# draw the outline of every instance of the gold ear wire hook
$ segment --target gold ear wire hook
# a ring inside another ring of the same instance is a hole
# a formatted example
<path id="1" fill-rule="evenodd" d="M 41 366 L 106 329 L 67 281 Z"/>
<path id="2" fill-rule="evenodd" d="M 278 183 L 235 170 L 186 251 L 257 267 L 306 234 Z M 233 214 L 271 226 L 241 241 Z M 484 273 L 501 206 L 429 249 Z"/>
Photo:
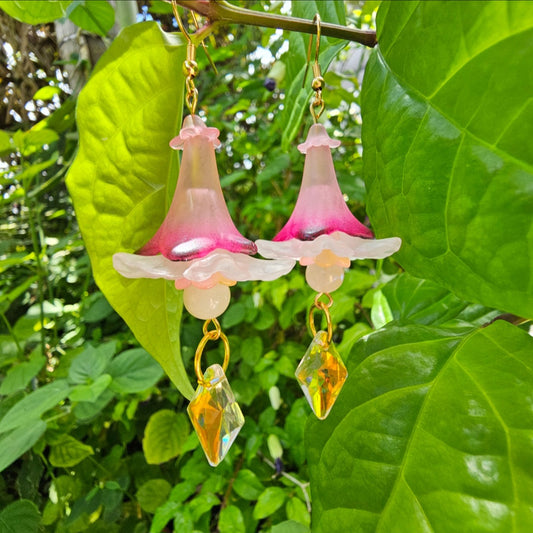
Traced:
<path id="1" fill-rule="evenodd" d="M 324 110 L 325 105 L 322 96 L 322 91 L 324 80 L 321 74 L 320 66 L 318 61 L 320 49 L 320 42 L 321 34 L 320 21 L 321 23 L 320 15 L 317 13 L 313 19 L 313 22 L 317 24 L 316 37 L 315 58 L 313 64 L 313 75 L 312 88 L 315 92 L 315 96 L 310 105 L 310 111 L 313 117 L 315 123 L 316 123 Z M 311 34 L 308 47 L 307 56 L 307 63 L 302 86 L 304 88 L 311 57 L 313 35 Z"/>
<path id="2" fill-rule="evenodd" d="M 321 19 L 319 14 L 317 13 L 313 19 L 313 23 L 316 23 L 317 30 L 316 31 L 316 38 L 315 57 L 313 67 L 313 73 L 315 77 L 321 77 L 320 68 L 318 60 L 320 49 L 321 29 L 320 25 Z M 311 59 L 311 54 L 313 38 L 313 34 L 311 34 L 309 39 L 307 55 L 307 60 L 306 69 L 304 75 L 303 83 L 302 87 L 304 87 Z"/>
<path id="3" fill-rule="evenodd" d="M 185 28 L 178 12 L 175 0 L 172 0 L 172 6 L 174 15 L 181 31 L 187 40 L 187 54 L 186 59 L 183 64 L 183 71 L 186 78 L 186 89 L 185 102 L 192 116 L 195 114 L 198 98 L 198 91 L 194 83 L 194 79 L 198 72 L 198 67 L 196 61 L 196 46 Z"/>
<path id="4" fill-rule="evenodd" d="M 183 65 L 183 70 L 186 77 L 186 89 L 185 102 L 191 114 L 195 114 L 198 98 L 198 91 L 194 83 L 194 79 L 198 73 L 198 66 L 196 60 L 196 45 L 189 34 L 186 30 L 178 11 L 176 1 L 172 0 L 172 9 L 178 25 L 182 33 L 185 37 L 187 41 L 187 55 Z M 213 61 L 208 52 L 204 42 L 202 40 L 201 44 L 209 62 L 217 75 L 218 73 Z M 194 13 L 192 13 L 194 25 L 199 30 L 198 22 Z"/>

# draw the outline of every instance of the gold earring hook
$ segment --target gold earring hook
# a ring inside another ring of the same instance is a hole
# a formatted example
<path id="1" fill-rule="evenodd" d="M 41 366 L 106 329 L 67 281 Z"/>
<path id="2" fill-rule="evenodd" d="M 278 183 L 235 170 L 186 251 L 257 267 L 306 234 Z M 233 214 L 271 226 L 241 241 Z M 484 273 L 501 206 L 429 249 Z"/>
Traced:
<path id="1" fill-rule="evenodd" d="M 185 37 L 187 41 L 187 55 L 183 65 L 183 70 L 186 77 L 186 89 L 185 102 L 191 114 L 195 114 L 198 98 L 198 91 L 194 83 L 194 79 L 198 73 L 198 66 L 196 60 L 196 50 L 197 46 L 187 31 L 179 14 L 177 7 L 176 1 L 172 0 L 171 4 L 176 21 L 182 33 Z M 213 61 L 207 50 L 205 43 L 200 41 L 209 62 L 217 75 L 218 73 Z M 192 12 L 193 21 L 196 28 L 199 29 L 199 25 L 196 16 Z"/>
<path id="2" fill-rule="evenodd" d="M 314 123 L 317 123 L 319 118 L 324 110 L 325 105 L 322 96 L 322 90 L 324 82 L 321 72 L 320 66 L 318 61 L 320 49 L 321 29 L 320 25 L 321 19 L 319 14 L 317 13 L 313 19 L 313 23 L 316 23 L 316 35 L 315 58 L 313 64 L 313 75 L 312 88 L 315 92 L 315 96 L 310 105 L 310 110 L 314 120 Z M 310 36 L 307 54 L 307 63 L 302 86 L 304 88 L 311 59 L 311 55 L 313 38 L 313 33 Z"/>
<path id="3" fill-rule="evenodd" d="M 185 28 L 177 9 L 177 5 L 175 0 L 172 0 L 172 6 L 174 15 L 180 29 L 187 41 L 187 54 L 186 59 L 183 64 L 183 71 L 186 78 L 186 89 L 185 102 L 192 116 L 195 114 L 198 98 L 198 91 L 194 83 L 194 79 L 198 72 L 198 67 L 196 61 L 196 46 Z"/>

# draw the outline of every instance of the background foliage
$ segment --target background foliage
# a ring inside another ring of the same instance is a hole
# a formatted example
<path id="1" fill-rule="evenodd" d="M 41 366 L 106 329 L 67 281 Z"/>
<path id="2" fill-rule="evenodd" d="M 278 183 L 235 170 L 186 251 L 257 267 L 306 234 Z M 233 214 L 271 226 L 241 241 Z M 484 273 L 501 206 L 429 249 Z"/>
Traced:
<path id="1" fill-rule="evenodd" d="M 0 532 L 259 532 L 283 533 L 368 531 L 525 532 L 533 528 L 532 411 L 532 343 L 527 324 L 517 316 L 490 323 L 504 312 L 531 318 L 531 106 L 532 8 L 528 2 L 384 2 L 377 13 L 379 47 L 370 54 L 362 95 L 364 162 L 361 156 L 360 81 L 368 52 L 331 39 L 322 41 L 321 61 L 326 72 L 326 126 L 343 144 L 334 154 L 339 181 L 352 211 L 364 221 L 366 205 L 377 236 L 399 235 L 404 241 L 397 260 L 357 262 L 347 274 L 341 291 L 334 294 L 335 341 L 351 375 L 327 421 L 314 421 L 294 379 L 294 370 L 310 340 L 305 317 L 313 296 L 298 269 L 276 283 L 243 283 L 232 290 L 232 304 L 221 320 L 233 348 L 229 378 L 247 420 L 227 459 L 215 469 L 209 467 L 185 415 L 186 401 L 174 387 L 190 395 L 191 357 L 201 336 L 201 323 L 181 313 L 180 295 L 165 281 L 124 280 L 109 267 L 112 252 L 139 248 L 158 228 L 177 176 L 177 158 L 166 145 L 181 123 L 183 42 L 174 35 L 170 5 L 159 1 L 139 2 L 139 23 L 127 26 L 116 3 L 77 0 L 72 2 L 0 2 L 6 69 L 7 129 L 1 131 L 0 354 Z M 291 214 L 304 162 L 295 146 L 310 124 L 302 81 L 305 64 L 305 36 L 232 25 L 215 33 L 210 51 L 220 73 L 214 74 L 200 50 L 200 114 L 221 130 L 222 149 L 216 154 L 223 188 L 234 221 L 249 238 L 272 237 Z M 91 37 L 107 48 L 78 99 L 69 86 L 66 68 L 91 69 L 89 54 L 49 60 L 50 36 L 67 18 L 79 27 L 78 39 Z M 376 2 L 246 2 L 247 7 L 312 18 L 317 11 L 329 22 L 371 25 Z M 31 102 L 17 89 L 21 76 L 35 81 Z M 33 55 L 21 52 L 24 34 L 32 36 Z M 206 355 L 210 363 L 221 360 L 215 345 Z M 124 26 L 116 39 L 107 38 L 114 26 Z M 77 212 L 65 187 L 66 172 Z"/>

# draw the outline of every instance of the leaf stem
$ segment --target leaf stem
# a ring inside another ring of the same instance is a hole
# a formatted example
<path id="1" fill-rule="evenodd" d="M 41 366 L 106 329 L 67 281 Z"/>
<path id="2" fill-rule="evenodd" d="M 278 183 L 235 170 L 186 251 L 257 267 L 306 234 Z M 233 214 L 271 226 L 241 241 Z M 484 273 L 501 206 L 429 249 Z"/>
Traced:
<path id="1" fill-rule="evenodd" d="M 38 279 L 37 283 L 39 303 L 41 328 L 40 332 L 41 352 L 44 357 L 46 354 L 46 332 L 44 326 L 44 286 L 47 276 L 42 264 L 41 257 L 42 249 L 40 239 L 38 239 L 37 231 L 33 211 L 35 203 L 29 197 L 28 190 L 31 184 L 31 179 L 23 179 L 24 204 L 28 211 L 28 222 L 33 250 L 35 258 Z M 25 165 L 25 158 L 21 154 L 21 158 L 20 167 L 23 172 Z"/>
<path id="2" fill-rule="evenodd" d="M 312 509 L 311 501 L 308 492 L 309 482 L 303 482 L 299 480 L 295 477 L 288 473 L 282 470 L 281 475 L 290 481 L 294 484 L 299 487 L 303 494 L 308 512 L 311 513 Z M 261 453 L 259 452 L 258 454 L 265 463 L 273 469 L 276 470 L 276 465 Z"/>
<path id="3" fill-rule="evenodd" d="M 233 489 L 233 485 L 238 474 L 244 462 L 244 456 L 241 456 L 240 460 L 238 461 L 234 471 L 233 475 L 228 484 L 227 490 L 225 491 L 222 503 L 221 504 L 221 509 L 223 509 L 227 506 Z"/>
<path id="4" fill-rule="evenodd" d="M 218 23 L 229 24 L 236 23 L 247 25 L 276 28 L 303 33 L 316 34 L 316 24 L 309 20 L 255 11 L 235 6 L 224 0 L 212 1 L 207 2 L 198 0 L 176 0 L 176 3 L 205 17 L 212 23 Z M 360 43 L 369 47 L 374 47 L 377 43 L 376 32 L 372 30 L 362 30 L 325 22 L 321 22 L 320 27 L 322 35 Z"/>
<path id="5" fill-rule="evenodd" d="M 0 314 L 7 328 L 9 333 L 13 339 L 17 348 L 18 353 L 20 358 L 24 355 L 24 353 L 18 339 L 7 317 L 4 312 L 0 312 Z"/>
<path id="6" fill-rule="evenodd" d="M 505 313 L 500 315 L 499 315 L 493 319 L 482 326 L 482 327 L 486 327 L 498 320 L 503 320 L 508 322 L 516 326 L 522 325 L 530 321 L 531 319 L 520 317 L 510 313 Z"/>

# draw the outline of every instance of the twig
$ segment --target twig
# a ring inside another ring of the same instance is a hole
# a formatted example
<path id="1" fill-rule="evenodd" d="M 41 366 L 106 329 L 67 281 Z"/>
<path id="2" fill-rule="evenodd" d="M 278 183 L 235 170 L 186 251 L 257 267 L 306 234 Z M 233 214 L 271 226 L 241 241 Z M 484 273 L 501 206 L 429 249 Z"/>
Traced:
<path id="1" fill-rule="evenodd" d="M 356 307 L 361 313 L 367 321 L 371 328 L 375 330 L 375 328 L 370 316 L 366 310 L 360 302 L 356 301 L 355 304 Z"/>
<path id="2" fill-rule="evenodd" d="M 309 482 L 302 482 L 290 474 L 282 470 L 281 475 L 290 481 L 294 484 L 299 487 L 303 494 L 308 512 L 311 514 L 312 508 L 310 498 L 307 489 L 309 486 Z M 261 453 L 259 451 L 258 455 L 265 463 L 273 469 L 277 471 L 275 464 L 266 457 Z"/>
<path id="3" fill-rule="evenodd" d="M 232 492 L 234 482 L 244 462 L 244 455 L 242 455 L 236 466 L 231 479 L 229 482 L 227 489 L 224 494 L 223 500 L 221 504 L 221 509 L 224 509 L 228 504 L 229 498 Z"/>
<path id="4" fill-rule="evenodd" d="M 311 34 L 316 34 L 316 24 L 309 20 L 255 11 L 235 6 L 224 0 L 211 1 L 191 0 L 176 0 L 176 3 L 205 17 L 212 23 L 232 24 L 233 23 L 274 28 Z M 376 32 L 372 30 L 362 30 L 325 22 L 321 22 L 320 26 L 322 35 L 360 43 L 369 47 L 374 47 L 377 43 Z"/>
<path id="5" fill-rule="evenodd" d="M 493 319 L 482 326 L 482 327 L 486 327 L 498 320 L 503 320 L 508 322 L 516 326 L 524 324 L 530 321 L 532 319 L 523 318 L 509 313 L 505 313 L 498 316 Z"/>

